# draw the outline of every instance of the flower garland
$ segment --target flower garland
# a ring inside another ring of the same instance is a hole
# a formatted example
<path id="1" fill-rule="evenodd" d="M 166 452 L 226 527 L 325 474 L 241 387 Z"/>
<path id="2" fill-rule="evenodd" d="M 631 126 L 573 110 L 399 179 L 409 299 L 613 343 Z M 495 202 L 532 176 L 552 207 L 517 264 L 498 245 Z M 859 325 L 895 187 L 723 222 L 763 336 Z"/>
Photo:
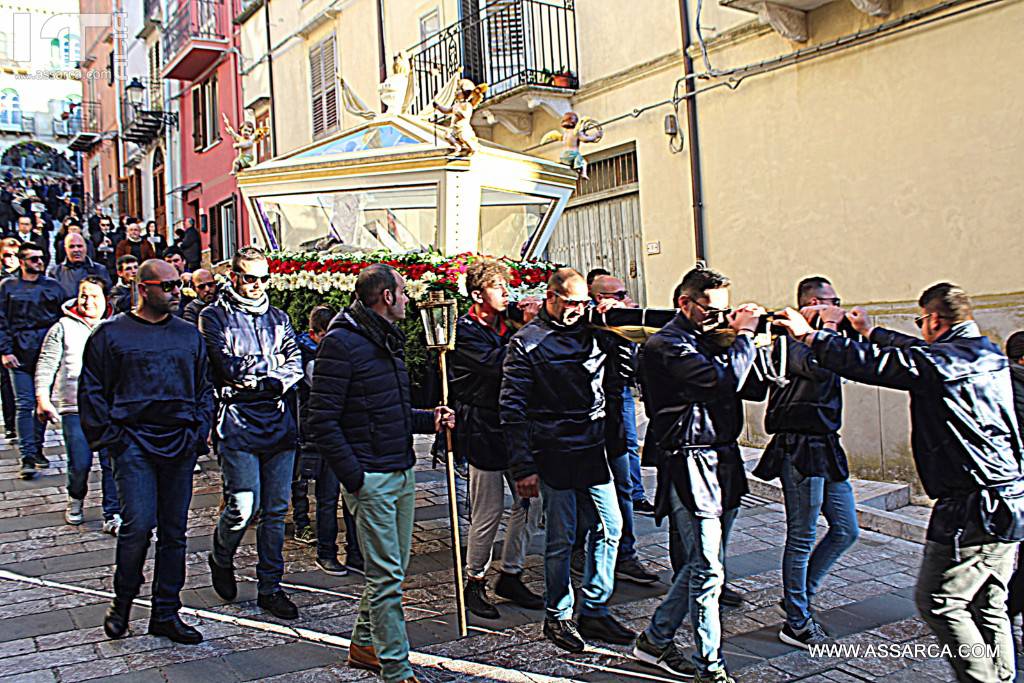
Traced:
<path id="1" fill-rule="evenodd" d="M 369 253 L 340 254 L 275 252 L 270 255 L 269 262 L 271 278 L 270 288 L 284 291 L 305 289 L 323 293 L 331 291 L 353 292 L 359 272 L 368 265 L 382 263 L 392 266 L 406 278 L 406 293 L 414 301 L 419 301 L 431 290 L 445 290 L 463 297 L 468 297 L 465 287 L 465 274 L 470 264 L 485 256 L 469 253 L 448 257 L 435 252 L 396 253 L 388 251 L 377 251 Z M 549 276 L 558 266 L 552 263 L 540 261 L 515 261 L 508 258 L 499 258 L 510 270 L 510 299 L 515 300 L 543 294 Z"/>

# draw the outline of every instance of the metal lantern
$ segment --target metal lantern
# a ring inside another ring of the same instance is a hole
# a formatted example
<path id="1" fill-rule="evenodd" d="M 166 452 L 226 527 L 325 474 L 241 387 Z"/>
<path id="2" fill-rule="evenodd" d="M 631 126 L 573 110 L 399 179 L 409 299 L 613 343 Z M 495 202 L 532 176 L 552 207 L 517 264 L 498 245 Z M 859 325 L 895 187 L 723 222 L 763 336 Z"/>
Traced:
<path id="1" fill-rule="evenodd" d="M 138 108 L 142 105 L 145 87 L 138 77 L 133 77 L 130 83 L 125 86 L 125 91 L 129 104 L 135 108 Z"/>
<path id="2" fill-rule="evenodd" d="M 446 298 L 443 292 L 434 290 L 428 293 L 427 299 L 419 305 L 426 337 L 426 347 L 443 352 L 454 349 L 455 331 L 455 324 L 457 316 L 457 302 Z"/>
<path id="3" fill-rule="evenodd" d="M 438 351 L 439 368 L 441 379 L 442 393 L 441 406 L 448 406 L 448 386 L 446 362 L 446 353 L 454 349 L 455 337 L 455 325 L 458 311 L 456 301 L 446 298 L 443 291 L 430 291 L 425 301 L 419 303 L 425 334 L 427 347 Z M 455 476 L 455 468 L 451 430 L 445 427 L 446 441 L 446 462 L 450 524 L 457 615 L 460 638 L 469 634 L 465 607 L 462 558 Z"/>

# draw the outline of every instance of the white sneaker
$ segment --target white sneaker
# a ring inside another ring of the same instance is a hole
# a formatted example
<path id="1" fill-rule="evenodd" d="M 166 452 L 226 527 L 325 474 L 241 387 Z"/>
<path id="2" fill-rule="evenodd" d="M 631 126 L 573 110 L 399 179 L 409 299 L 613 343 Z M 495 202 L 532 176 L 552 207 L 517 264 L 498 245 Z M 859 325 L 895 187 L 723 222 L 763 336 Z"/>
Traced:
<path id="1" fill-rule="evenodd" d="M 102 532 L 109 535 L 116 536 L 122 523 L 121 515 L 116 514 L 110 519 L 103 522 Z"/>
<path id="2" fill-rule="evenodd" d="M 69 495 L 65 515 L 65 521 L 70 525 L 80 525 L 83 521 L 83 501 L 72 498 Z"/>

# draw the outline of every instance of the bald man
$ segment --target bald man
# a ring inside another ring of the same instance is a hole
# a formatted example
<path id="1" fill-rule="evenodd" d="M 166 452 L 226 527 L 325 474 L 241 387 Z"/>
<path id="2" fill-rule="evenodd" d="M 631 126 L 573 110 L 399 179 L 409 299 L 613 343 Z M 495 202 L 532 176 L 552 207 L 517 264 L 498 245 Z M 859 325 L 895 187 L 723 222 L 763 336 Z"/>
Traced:
<path id="1" fill-rule="evenodd" d="M 85 277 L 92 276 L 97 277 L 104 281 L 107 291 L 111 287 L 112 281 L 106 268 L 88 257 L 87 244 L 80 232 L 70 232 L 64 239 L 66 257 L 63 263 L 51 265 L 50 276 L 57 280 L 63 290 L 66 299 L 73 299 L 77 297 L 79 284 Z"/>
<path id="2" fill-rule="evenodd" d="M 219 288 L 212 272 L 204 268 L 200 268 L 191 274 L 191 285 L 197 297 L 188 302 L 183 309 L 182 318 L 188 322 L 197 325 L 200 312 L 209 304 L 215 301 L 219 293 Z"/>
<path id="3" fill-rule="evenodd" d="M 177 310 L 181 283 L 174 266 L 152 258 L 141 265 L 138 272 L 138 306 L 131 312 L 118 314 L 96 327 L 86 344 L 78 392 L 78 405 L 83 430 L 93 450 L 109 449 L 123 516 L 117 539 L 114 599 L 103 622 L 106 636 L 116 639 L 127 635 L 131 607 L 143 580 L 143 569 L 153 529 L 158 528 L 149 633 L 183 644 L 198 644 L 203 634 L 180 619 L 180 592 L 184 584 L 187 515 L 192 495 L 192 476 L 200 446 L 209 433 L 213 415 L 213 390 L 208 374 L 206 346 L 197 328 L 172 315 Z"/>

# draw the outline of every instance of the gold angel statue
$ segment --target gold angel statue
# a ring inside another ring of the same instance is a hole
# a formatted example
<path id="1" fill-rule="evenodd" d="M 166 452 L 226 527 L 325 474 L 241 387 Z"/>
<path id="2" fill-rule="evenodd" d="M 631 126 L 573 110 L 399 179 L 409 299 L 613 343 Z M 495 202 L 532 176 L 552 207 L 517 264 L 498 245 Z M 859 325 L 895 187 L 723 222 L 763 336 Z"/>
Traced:
<path id="1" fill-rule="evenodd" d="M 454 79 L 435 96 L 432 103 L 433 109 L 443 114 L 451 116 L 451 122 L 445 139 L 453 148 L 452 153 L 456 156 L 470 156 L 479 149 L 479 143 L 471 122 L 474 111 L 482 100 L 487 89 L 487 84 L 476 85 L 470 79 Z"/>
<path id="2" fill-rule="evenodd" d="M 232 148 L 236 150 L 237 154 L 233 162 L 231 174 L 235 175 L 239 172 L 253 165 L 255 144 L 267 136 L 269 132 L 265 127 L 257 127 L 253 121 L 247 119 L 242 122 L 238 131 L 233 130 L 226 113 L 222 113 L 223 120 L 227 133 L 233 140 Z"/>
<path id="3" fill-rule="evenodd" d="M 589 117 L 581 117 L 575 112 L 569 111 L 563 117 L 560 125 L 562 130 L 552 130 L 545 134 L 541 140 L 542 144 L 561 140 L 563 144 L 563 150 L 559 158 L 560 162 L 573 168 L 583 180 L 588 180 L 587 162 L 579 150 L 580 143 L 597 143 L 603 138 L 603 129 L 598 122 Z"/>

